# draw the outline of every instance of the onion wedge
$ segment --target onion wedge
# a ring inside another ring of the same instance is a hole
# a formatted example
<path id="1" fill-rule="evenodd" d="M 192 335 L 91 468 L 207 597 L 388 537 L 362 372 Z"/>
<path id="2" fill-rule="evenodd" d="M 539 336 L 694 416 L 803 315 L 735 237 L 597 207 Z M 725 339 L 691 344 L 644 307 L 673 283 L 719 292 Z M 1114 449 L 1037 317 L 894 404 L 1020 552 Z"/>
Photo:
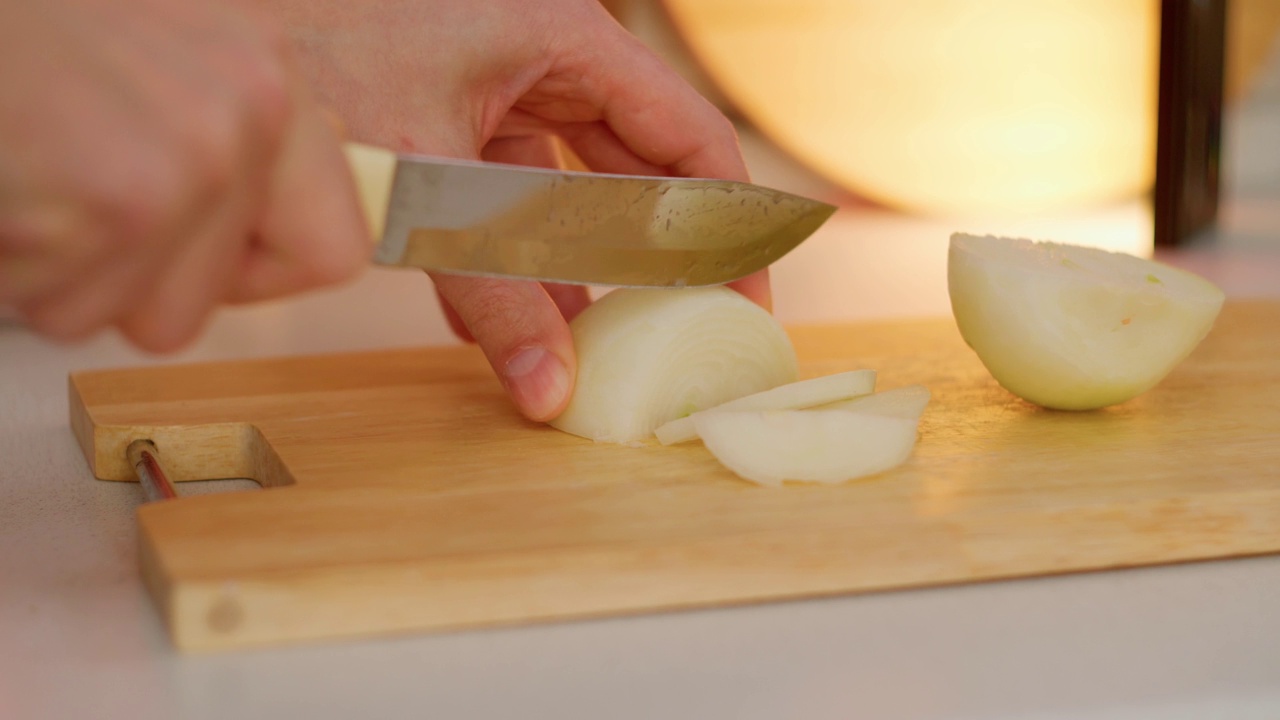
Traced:
<path id="1" fill-rule="evenodd" d="M 634 443 L 651 437 L 656 427 L 678 417 L 796 380 L 798 372 L 795 352 L 782 326 L 766 311 L 731 289 L 715 287 L 682 290 L 624 289 L 610 293 L 585 309 L 570 325 L 579 362 L 574 394 L 566 410 L 549 424 L 563 431 L 601 442 Z"/>
<path id="2" fill-rule="evenodd" d="M 786 384 L 758 393 L 742 397 L 703 411 L 667 422 L 656 429 L 655 434 L 662 444 L 667 445 L 695 440 L 698 436 L 693 417 L 708 412 L 735 410 L 743 411 L 788 410 L 808 408 L 854 398 L 873 392 L 876 378 L 875 370 L 855 370 Z"/>
<path id="3" fill-rule="evenodd" d="M 1124 402 L 1153 388 L 1198 346 L 1213 326 L 1224 300 L 1223 291 L 1195 274 L 1143 258 L 1081 246 L 957 233 L 952 236 L 948 259 L 948 285 L 953 313 L 962 336 L 991 374 L 1008 391 L 1042 407 L 1064 410 L 1090 410 Z"/>
<path id="4" fill-rule="evenodd" d="M 742 411 L 728 410 L 699 413 L 693 420 L 696 430 L 710 452 L 724 465 L 742 478 L 766 486 L 781 486 L 784 481 L 837 483 L 885 471 L 901 464 L 910 456 L 916 441 L 919 418 L 929 398 L 928 391 L 919 386 L 909 386 L 831 405 L 805 410 Z"/>

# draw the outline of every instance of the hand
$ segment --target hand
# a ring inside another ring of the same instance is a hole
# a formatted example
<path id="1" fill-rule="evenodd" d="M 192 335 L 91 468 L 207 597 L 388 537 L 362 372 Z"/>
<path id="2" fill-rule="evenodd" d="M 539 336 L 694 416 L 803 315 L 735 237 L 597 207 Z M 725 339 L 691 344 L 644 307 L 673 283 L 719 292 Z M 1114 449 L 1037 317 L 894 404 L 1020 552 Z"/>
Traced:
<path id="1" fill-rule="evenodd" d="M 270 20 L 235 2 L 194 0 L 45 0 L 0 3 L 0 304 L 14 304 L 36 330 L 54 338 L 76 339 L 113 324 L 144 349 L 171 350 L 191 340 L 216 305 L 272 297 L 347 278 L 364 266 L 369 252 L 365 230 L 336 137 L 290 57 L 291 43 Z"/>
<path id="2" fill-rule="evenodd" d="M 289 26 L 323 103 L 340 110 L 352 138 L 406 152 L 544 166 L 557 162 L 551 136 L 557 136 L 594 170 L 619 173 L 747 179 L 732 124 L 611 18 L 595 0 L 269 0 L 272 7 Z M 462 338 L 476 339 L 519 409 L 531 419 L 546 420 L 558 415 L 569 401 L 577 365 L 567 322 L 590 303 L 584 287 L 432 275 L 452 326 Z M 769 306 L 768 277 L 763 273 L 734 285 L 762 305 Z"/>

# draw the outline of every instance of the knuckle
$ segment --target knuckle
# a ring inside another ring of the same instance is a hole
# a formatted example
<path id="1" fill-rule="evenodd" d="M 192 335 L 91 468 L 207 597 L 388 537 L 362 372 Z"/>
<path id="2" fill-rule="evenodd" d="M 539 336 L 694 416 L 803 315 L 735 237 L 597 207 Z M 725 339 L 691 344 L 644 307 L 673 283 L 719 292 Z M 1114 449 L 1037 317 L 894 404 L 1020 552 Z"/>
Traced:
<path id="1" fill-rule="evenodd" d="M 709 143 L 737 145 L 739 140 L 737 129 L 732 120 L 709 100 L 701 96 L 694 98 L 697 107 L 702 111 L 698 114 L 703 124 L 704 133 Z"/>
<path id="2" fill-rule="evenodd" d="M 282 235 L 258 235 L 257 240 L 261 243 L 263 252 L 275 258 L 274 262 L 279 265 L 279 271 L 269 287 L 262 290 L 271 296 L 301 292 L 344 283 L 354 278 L 365 266 L 368 259 L 361 244 L 348 238 L 341 243 L 313 234 L 298 235 L 292 232 Z M 307 233 L 308 229 L 304 228 L 297 232 Z"/>
<path id="3" fill-rule="evenodd" d="M 284 25 L 261 17 L 256 26 L 257 41 L 269 54 L 282 64 L 293 53 L 293 43 Z"/>
<path id="4" fill-rule="evenodd" d="M 341 247 L 333 248 L 329 251 L 317 253 L 308 260 L 307 280 L 314 287 L 332 285 L 344 282 L 354 277 L 364 265 L 365 257 L 360 253 L 353 251 L 361 248 L 351 243 L 347 243 L 351 248 Z"/>
<path id="5" fill-rule="evenodd" d="M 258 80 L 254 74 L 247 71 L 232 72 L 222 93 L 191 100 L 188 121 L 176 130 L 178 153 L 182 159 L 182 168 L 194 192 L 205 198 L 215 198 L 226 194 L 236 188 L 249 168 L 259 165 L 267 158 L 282 132 L 281 128 L 271 128 L 269 132 L 264 131 L 264 116 L 259 97 L 268 94 L 259 87 L 270 84 L 269 80 Z M 273 135 L 268 143 L 266 135 Z"/>
<path id="6" fill-rule="evenodd" d="M 91 191 L 93 196 L 91 203 L 96 206 L 97 213 L 106 219 L 107 236 L 111 245 L 123 251 L 139 250 L 148 246 L 165 232 L 183 202 L 179 166 L 180 162 L 168 154 L 156 153 L 152 159 L 136 161 L 127 179 L 116 182 L 103 182 Z"/>
<path id="7" fill-rule="evenodd" d="M 68 239 L 76 237 L 77 230 L 74 213 L 64 207 L 39 207 L 32 209 L 14 211 L 0 215 L 0 257 L 12 258 L 35 255 L 46 252 L 53 246 L 61 245 Z"/>
<path id="8" fill-rule="evenodd" d="M 289 71 L 286 64 L 279 53 L 270 49 L 266 52 L 245 53 L 241 58 L 235 77 L 235 97 L 242 110 L 244 119 L 249 129 L 269 147 L 274 147 L 280 143 L 293 118 L 293 97 Z"/>
<path id="9" fill-rule="evenodd" d="M 710 101 L 704 100 L 712 115 L 713 119 L 713 126 L 714 130 L 723 141 L 735 144 L 739 141 L 737 129 L 733 122 L 723 113 L 711 105 Z"/>
<path id="10" fill-rule="evenodd" d="M 208 197 L 215 197 L 229 191 L 236 184 L 238 171 L 243 160 L 244 150 L 242 122 L 235 107 L 222 103 L 206 102 L 197 119 L 184 130 L 181 138 L 183 165 L 189 175 L 189 181 L 197 194 Z"/>

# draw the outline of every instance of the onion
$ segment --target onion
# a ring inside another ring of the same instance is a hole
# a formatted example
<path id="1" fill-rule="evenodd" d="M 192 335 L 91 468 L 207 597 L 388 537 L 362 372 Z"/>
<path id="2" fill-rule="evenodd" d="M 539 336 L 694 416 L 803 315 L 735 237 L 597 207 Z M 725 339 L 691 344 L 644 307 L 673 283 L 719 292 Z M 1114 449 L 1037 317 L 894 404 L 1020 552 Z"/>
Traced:
<path id="1" fill-rule="evenodd" d="M 570 325 L 579 360 L 574 393 L 566 410 L 550 423 L 557 429 L 597 441 L 631 443 L 650 437 L 656 427 L 667 421 L 796 380 L 798 367 L 795 352 L 784 330 L 769 313 L 733 290 L 717 287 L 692 289 L 621 289 L 608 294 L 584 310 Z"/>
<path id="2" fill-rule="evenodd" d="M 864 395 L 847 400 L 828 404 L 817 409 L 847 409 L 863 413 L 917 419 L 921 416 L 931 398 L 931 393 L 923 385 L 910 385 L 882 392 Z"/>
<path id="3" fill-rule="evenodd" d="M 951 239 L 948 264 L 948 283 L 953 313 L 962 336 L 998 382 L 1015 395 L 1048 408 L 1079 410 L 1099 408 L 1128 400 L 1156 385 L 1199 344 L 1214 323 L 1225 297 L 1217 287 L 1194 274 L 1142 258 L 1090 248 L 1045 242 L 954 234 Z"/>
<path id="4" fill-rule="evenodd" d="M 670 421 L 656 428 L 655 433 L 661 443 L 667 445 L 693 440 L 698 437 L 693 418 L 702 413 L 726 410 L 786 410 L 807 408 L 853 398 L 870 393 L 874 390 L 876 375 L 874 370 L 857 370 L 820 377 L 779 386 L 769 390 L 739 398 L 698 413 Z"/>
<path id="5" fill-rule="evenodd" d="M 918 421 L 929 398 L 928 391 L 920 386 L 909 386 L 813 409 L 760 411 L 718 410 L 697 414 L 693 420 L 698 434 L 715 457 L 740 477 L 767 486 L 779 486 L 786 480 L 825 483 L 836 483 L 885 471 L 903 463 L 910 455 L 916 442 Z"/>

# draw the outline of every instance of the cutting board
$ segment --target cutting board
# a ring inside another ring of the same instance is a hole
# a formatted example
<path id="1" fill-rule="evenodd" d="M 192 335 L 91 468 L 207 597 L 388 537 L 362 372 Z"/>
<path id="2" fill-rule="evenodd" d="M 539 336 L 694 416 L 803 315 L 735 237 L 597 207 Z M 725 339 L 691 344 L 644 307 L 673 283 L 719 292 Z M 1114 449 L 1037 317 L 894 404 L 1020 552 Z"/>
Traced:
<path id="1" fill-rule="evenodd" d="M 934 392 L 912 458 L 894 471 L 837 486 L 756 487 L 724 470 L 700 445 L 631 447 L 597 444 L 524 420 L 513 411 L 477 350 L 459 347 L 87 372 L 70 377 L 71 424 L 96 478 L 133 480 L 124 452 L 131 440 L 151 438 L 173 480 L 254 477 L 266 489 L 186 497 L 139 508 L 141 573 L 178 647 L 208 649 L 788 599 L 1267 553 L 1280 550 L 1280 303 L 1229 303 L 1206 342 L 1156 389 L 1123 405 L 1097 412 L 1069 413 L 1042 410 L 1010 396 L 990 378 L 949 320 L 798 328 L 791 330 L 806 376 L 865 367 L 878 369 L 881 389 L 921 382 Z"/>

